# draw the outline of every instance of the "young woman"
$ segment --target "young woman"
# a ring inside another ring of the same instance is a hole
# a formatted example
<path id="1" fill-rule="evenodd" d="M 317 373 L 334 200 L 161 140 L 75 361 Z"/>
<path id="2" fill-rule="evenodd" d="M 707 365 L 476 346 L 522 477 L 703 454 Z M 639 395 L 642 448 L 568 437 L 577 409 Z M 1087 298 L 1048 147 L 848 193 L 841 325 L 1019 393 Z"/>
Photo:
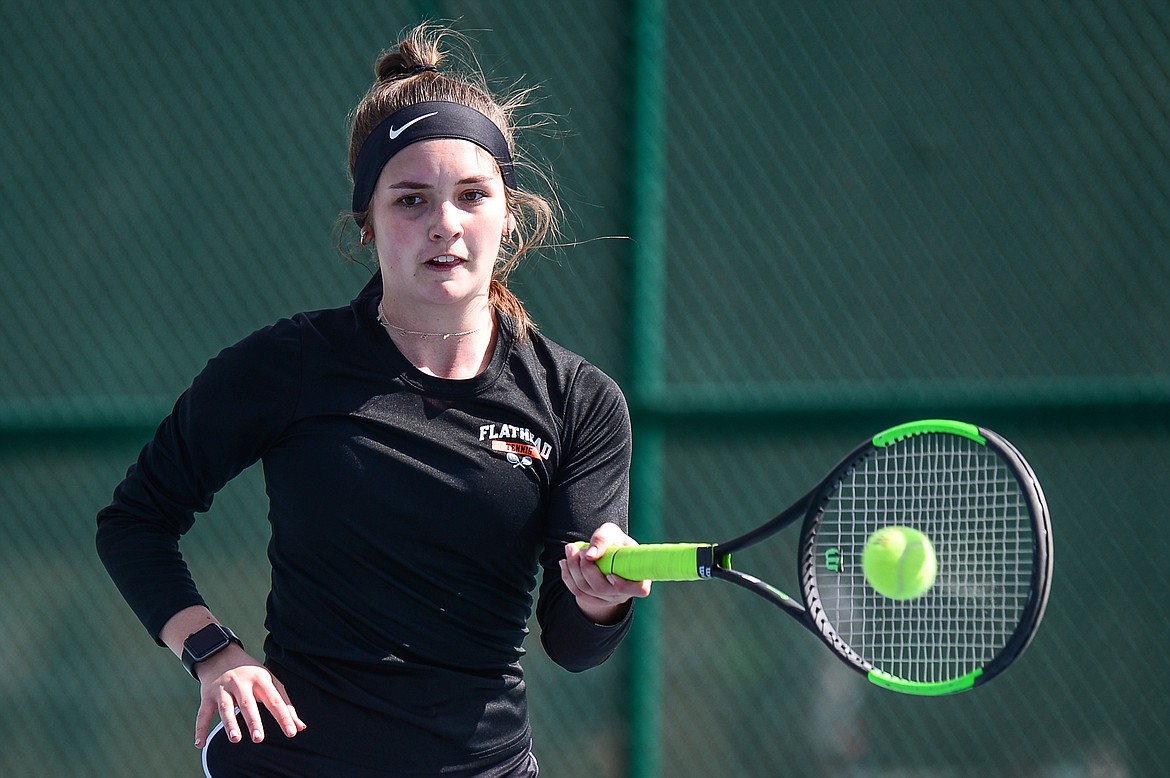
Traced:
<path id="1" fill-rule="evenodd" d="M 647 596 L 650 584 L 607 579 L 592 562 L 609 546 L 635 543 L 626 533 L 631 436 L 626 403 L 616 384 L 598 369 L 541 335 L 505 282 L 516 261 L 550 231 L 552 211 L 545 200 L 519 190 L 513 166 L 512 103 L 495 101 L 479 79 L 448 73 L 441 48 L 449 30 L 421 25 L 376 63 L 377 80 L 353 113 L 350 159 L 354 188 L 352 214 L 380 269 L 348 307 L 299 314 L 258 331 L 214 357 L 179 400 L 98 518 L 98 550 L 110 574 L 151 635 L 178 655 L 203 687 L 194 732 L 208 776 L 535 776 L 523 674 L 519 662 L 534 590 L 543 646 L 553 660 L 574 672 L 605 661 L 630 628 L 633 598 Z M 226 482 L 256 461 L 262 461 L 270 503 L 272 580 L 262 662 L 217 620 L 200 596 L 179 553 L 179 540 Z M 585 552 L 570 543 L 588 539 Z"/>

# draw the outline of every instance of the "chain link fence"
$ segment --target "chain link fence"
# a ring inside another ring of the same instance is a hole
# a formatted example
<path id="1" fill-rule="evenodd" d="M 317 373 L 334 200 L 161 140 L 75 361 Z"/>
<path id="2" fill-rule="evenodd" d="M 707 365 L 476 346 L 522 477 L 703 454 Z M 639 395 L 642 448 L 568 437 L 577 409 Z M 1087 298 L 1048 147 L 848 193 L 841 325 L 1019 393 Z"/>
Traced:
<path id="1" fill-rule="evenodd" d="M 421 17 L 456 18 L 499 83 L 538 84 L 553 125 L 529 137 L 531 151 L 552 166 L 566 213 L 565 244 L 521 270 L 515 285 L 546 333 L 608 370 L 629 391 L 639 452 L 633 533 L 642 540 L 717 540 L 759 523 L 789 503 L 862 437 L 913 416 L 954 415 L 1003 432 L 1032 460 L 1051 500 L 1057 572 L 1048 614 L 1033 647 L 1003 679 L 967 694 L 939 700 L 903 699 L 858 680 L 771 606 L 717 584 L 660 584 L 640 607 L 639 631 L 605 667 L 574 677 L 552 666 L 532 635 L 526 663 L 541 772 L 557 778 L 824 775 L 1156 776 L 1170 772 L 1159 658 L 1168 635 L 1170 501 L 1163 492 L 1170 440 L 1170 9 L 1156 0 L 1078 2 L 490 3 L 134 2 L 43 4 L 0 0 L 0 313 L 0 775 L 198 776 L 191 736 L 197 693 L 169 653 L 155 647 L 109 583 L 93 552 L 93 518 L 172 402 L 211 355 L 254 329 L 298 310 L 345 305 L 369 274 L 338 254 L 337 216 L 347 203 L 345 115 L 367 87 L 375 55 Z M 268 511 L 259 472 L 248 471 L 220 494 L 183 546 L 204 595 L 250 645 L 262 643 Z M 779 538 L 778 577 L 786 586 L 794 537 Z M 641 234 L 648 213 L 660 239 Z M 649 72 L 658 89 L 636 89 Z"/>

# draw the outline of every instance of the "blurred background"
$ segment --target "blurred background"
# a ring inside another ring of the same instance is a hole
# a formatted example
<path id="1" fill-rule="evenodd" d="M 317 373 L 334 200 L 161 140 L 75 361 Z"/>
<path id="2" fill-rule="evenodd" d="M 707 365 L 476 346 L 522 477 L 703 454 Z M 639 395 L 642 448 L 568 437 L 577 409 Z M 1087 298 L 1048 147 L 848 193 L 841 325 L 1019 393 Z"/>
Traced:
<path id="1" fill-rule="evenodd" d="M 0 721 L 0 775 L 200 776 L 191 736 L 198 692 L 169 652 L 155 647 L 105 576 L 93 550 L 94 517 L 160 420 L 209 357 L 253 330 L 298 310 L 346 305 L 370 273 L 338 252 L 338 214 L 347 207 L 346 116 L 370 82 L 375 55 L 422 18 L 457 19 L 496 86 L 537 85 L 552 124 L 524 139 L 529 153 L 551 166 L 566 213 L 565 242 L 519 272 L 515 286 L 547 334 L 609 371 L 628 393 L 636 426 L 632 533 L 641 540 L 722 540 L 773 516 L 865 436 L 912 417 L 953 416 L 996 429 L 1022 448 L 1046 487 L 1054 523 L 1056 577 L 1048 614 L 1030 651 L 996 683 L 947 699 L 900 698 L 854 676 L 769 604 L 720 584 L 660 584 L 641 610 L 637 630 L 607 665 L 578 677 L 550 665 L 532 634 L 526 659 L 538 756 L 551 778 L 735 776 L 1152 776 L 1170 774 L 1164 654 L 1168 635 L 1170 404 L 1170 7 L 1162 0 L 926 2 L 529 2 L 109 2 L 0 0 Z M 261 644 L 268 527 L 263 485 L 255 468 L 226 488 L 183 545 L 208 602 L 251 645 Z M 787 535 L 777 581 L 791 588 L 795 538 Z"/>

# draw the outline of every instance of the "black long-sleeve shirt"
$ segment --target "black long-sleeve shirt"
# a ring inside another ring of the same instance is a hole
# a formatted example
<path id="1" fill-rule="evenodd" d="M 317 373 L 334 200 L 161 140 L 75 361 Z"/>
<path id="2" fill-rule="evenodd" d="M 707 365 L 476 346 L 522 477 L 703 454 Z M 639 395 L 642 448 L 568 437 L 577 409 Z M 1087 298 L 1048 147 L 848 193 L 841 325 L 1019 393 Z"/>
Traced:
<path id="1" fill-rule="evenodd" d="M 125 598 L 155 640 L 170 617 L 187 606 L 204 604 L 180 554 L 178 541 L 225 483 L 256 461 L 262 462 L 270 505 L 272 586 L 267 605 L 267 661 L 377 717 L 380 731 L 353 735 L 381 742 L 361 745 L 374 757 L 409 742 L 407 760 L 419 770 L 498 756 L 527 742 L 528 725 L 520 658 L 539 568 L 544 568 L 536 611 L 546 652 L 559 664 L 575 672 L 604 662 L 628 631 L 631 617 L 612 627 L 596 626 L 583 616 L 559 576 L 564 542 L 586 538 L 605 520 L 626 528 L 631 440 L 628 410 L 618 386 L 594 366 L 536 333 L 519 340 L 509 318 L 499 315 L 498 339 L 488 369 L 470 380 L 446 380 L 423 374 L 405 359 L 375 320 L 381 277 L 376 275 L 349 307 L 298 314 L 259 331 L 213 358 L 178 401 L 98 517 L 98 553 Z"/>

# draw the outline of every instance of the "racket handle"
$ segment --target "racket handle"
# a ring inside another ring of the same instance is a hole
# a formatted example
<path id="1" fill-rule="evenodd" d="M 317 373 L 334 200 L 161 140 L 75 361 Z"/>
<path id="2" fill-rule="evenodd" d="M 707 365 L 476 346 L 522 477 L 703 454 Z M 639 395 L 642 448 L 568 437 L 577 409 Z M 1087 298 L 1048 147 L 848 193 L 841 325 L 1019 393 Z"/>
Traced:
<path id="1" fill-rule="evenodd" d="M 603 573 L 617 575 L 628 580 L 683 581 L 703 580 L 710 577 L 713 544 L 691 543 L 663 543 L 609 548 L 596 563 Z M 573 544 L 583 550 L 589 547 L 589 543 L 583 541 Z"/>

